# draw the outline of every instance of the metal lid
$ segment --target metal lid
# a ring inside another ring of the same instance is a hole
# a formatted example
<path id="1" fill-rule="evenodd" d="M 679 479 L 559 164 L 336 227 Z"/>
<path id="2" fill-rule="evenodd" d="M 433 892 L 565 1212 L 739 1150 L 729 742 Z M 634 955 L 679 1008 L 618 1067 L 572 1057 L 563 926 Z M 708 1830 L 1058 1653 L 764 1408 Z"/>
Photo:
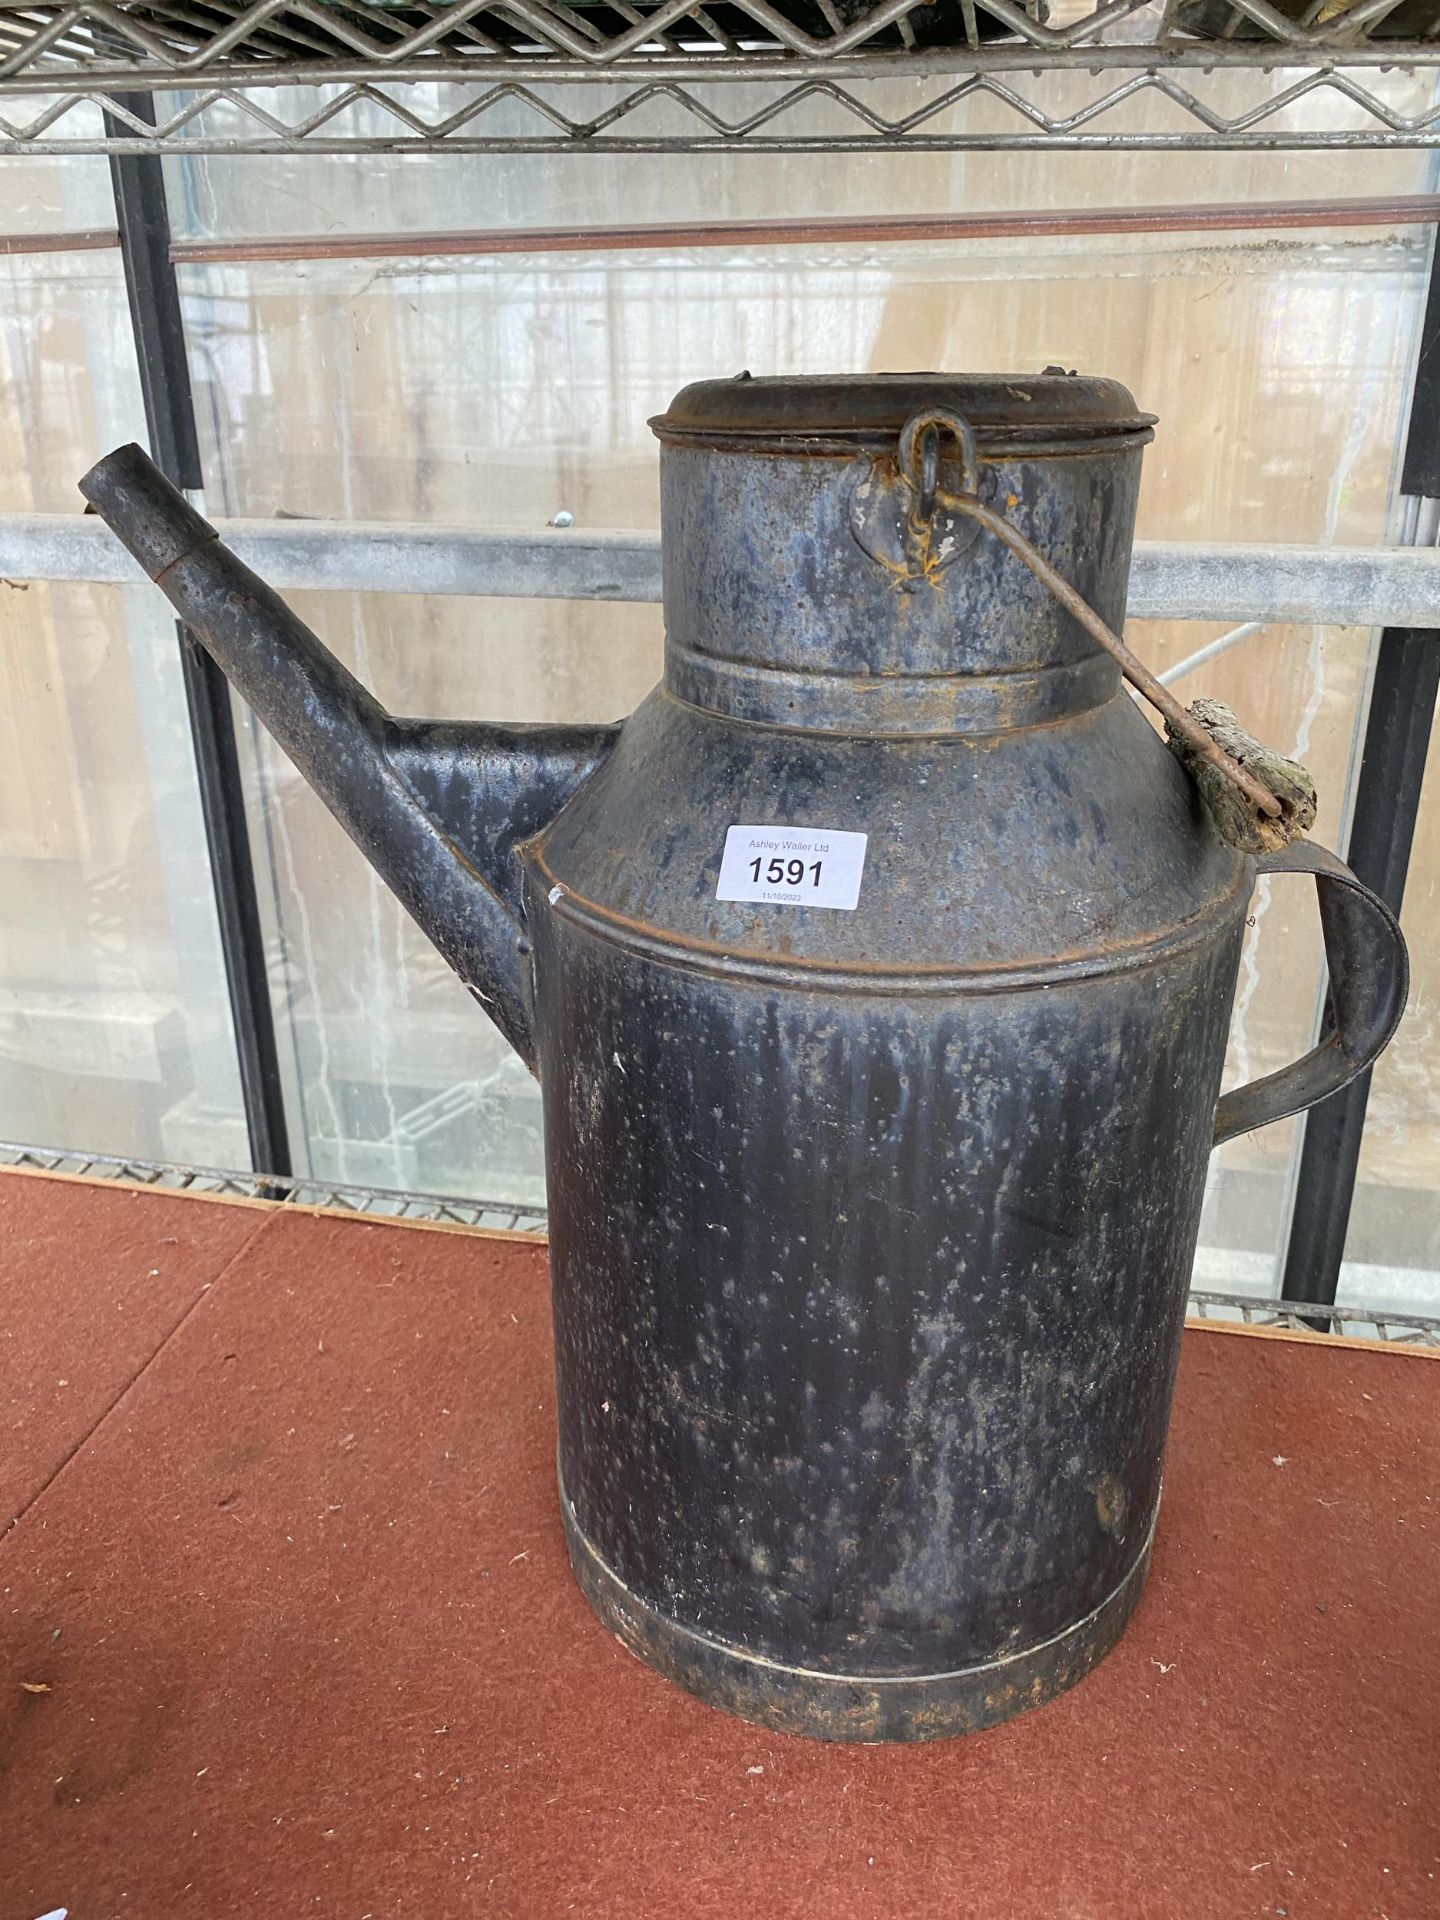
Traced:
<path id="1" fill-rule="evenodd" d="M 980 454 L 1035 454 L 1090 450 L 1101 442 L 1146 443 L 1156 417 L 1139 411 L 1130 392 L 1117 381 L 1075 375 L 1050 367 L 1038 375 L 910 373 L 833 376 L 737 377 L 696 382 L 680 390 L 667 412 L 649 421 L 664 444 L 744 451 L 846 452 L 892 448 L 903 425 L 915 414 L 940 407 L 960 414 L 974 426 Z"/>

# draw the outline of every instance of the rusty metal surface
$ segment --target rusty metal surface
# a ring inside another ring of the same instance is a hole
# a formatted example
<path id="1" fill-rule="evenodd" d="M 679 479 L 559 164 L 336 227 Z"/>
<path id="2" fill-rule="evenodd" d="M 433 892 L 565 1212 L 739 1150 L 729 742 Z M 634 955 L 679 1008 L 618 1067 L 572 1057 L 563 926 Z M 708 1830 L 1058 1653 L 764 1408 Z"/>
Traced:
<path id="1" fill-rule="evenodd" d="M 118 249 L 120 242 L 118 231 L 112 228 L 85 230 L 0 234 L 0 258 L 43 253 L 66 253 Z"/>
<path id="2" fill-rule="evenodd" d="M 683 388 L 649 426 L 664 446 L 797 453 L 818 449 L 894 454 L 907 422 L 921 409 L 938 405 L 936 395 L 962 389 L 979 451 L 988 457 L 1025 452 L 1037 455 L 1071 446 L 1088 451 L 1117 442 L 1140 449 L 1151 439 L 1156 417 L 1142 411 L 1119 381 L 1063 374 L 1057 367 L 1035 375 L 967 375 L 961 383 L 931 374 L 814 375 L 756 378 L 744 371 L 732 380 L 702 380 Z"/>
<path id="3" fill-rule="evenodd" d="M 1040 1706 L 1080 1681 L 1118 1641 L 1144 1590 L 1158 1518 L 1158 1507 L 1132 1565 L 1094 1612 L 1045 1643 L 957 1671 L 903 1677 L 854 1679 L 743 1654 L 662 1614 L 623 1584 L 587 1539 L 561 1486 L 560 1507 L 571 1568 L 591 1607 L 630 1652 L 687 1691 L 739 1717 L 793 1735 L 841 1743 L 922 1742 L 973 1733 Z"/>
<path id="4" fill-rule="evenodd" d="M 835 1738 L 930 1738 L 1013 1713 L 1071 1682 L 1115 1635 L 1143 1577 L 1253 864 L 1220 841 L 1191 781 L 1128 698 L 1110 654 L 1001 541 L 978 539 L 942 569 L 883 564 L 855 535 L 854 494 L 902 457 L 871 442 L 921 405 L 990 413 L 963 470 L 1109 623 L 1122 616 L 1145 421 L 1122 388 L 1047 374 L 1018 382 L 912 379 L 883 387 L 721 382 L 666 423 L 662 481 L 667 648 L 665 682 L 619 730 L 432 726 L 390 719 L 131 450 L 87 478 L 87 489 L 414 913 L 537 1068 L 544 1091 L 561 1476 L 585 1589 L 644 1656 L 734 1710 Z M 855 899 L 840 912 L 718 896 L 726 829 L 753 823 L 868 836 Z M 1383 1042 L 1396 972 L 1393 930 L 1363 912 L 1335 933 L 1346 1066 Z M 1293 1084 L 1235 1095 L 1259 1118 L 1286 1111 Z M 940 448 L 924 456 L 923 492 L 953 486 Z"/>
<path id="5" fill-rule="evenodd" d="M 1000 544 L 976 544 L 933 578 L 882 567 L 853 537 L 850 502 L 924 382 L 820 406 L 731 382 L 662 422 L 668 672 L 589 783 L 522 856 L 537 963 L 537 1031 L 546 1104 L 561 1463 L 588 1592 L 644 1656 L 735 1710 L 839 1738 L 924 1737 L 1017 1710 L 1084 1667 L 1087 1628 L 1138 1563 L 1158 1494 L 1160 1457 L 1251 869 L 1207 828 L 1192 786 L 1120 690 L 1115 664 Z M 1059 455 L 1053 406 L 996 422 L 988 483 L 1103 608 L 1122 608 L 1140 450 L 1112 430 L 1138 410 L 1110 393 Z M 724 825 L 752 819 L 869 832 L 864 896 L 855 913 L 787 913 L 714 898 Z M 1043 725 L 1019 704 L 990 725 L 957 725 L 945 690 L 1032 675 L 1060 684 Z M 1053 1645 L 1070 1650 L 1020 1685 L 938 1679 Z M 917 721 L 907 688 L 929 678 L 938 699 Z M 1103 689 L 1063 671 L 1098 658 Z M 716 699 L 715 661 L 744 702 Z M 1027 424 L 1038 452 L 1010 451 Z"/>
<path id="6" fill-rule="evenodd" d="M 972 731 L 991 738 L 999 729 L 1055 719 L 1083 704 L 1100 708 L 1119 684 L 1119 673 L 1041 584 L 994 543 L 970 548 L 960 584 L 953 573 L 919 585 L 899 558 L 890 565 L 860 543 L 854 525 L 858 500 L 890 484 L 900 429 L 938 379 L 914 376 L 867 382 L 744 379 L 688 388 L 653 426 L 661 439 L 667 688 L 679 698 L 751 723 L 874 736 Z M 1037 376 L 1022 382 L 990 378 L 965 383 L 985 464 L 981 486 L 1043 550 L 1073 556 L 1078 592 L 1112 625 L 1123 620 L 1140 457 L 1150 422 L 1116 383 Z M 956 490 L 955 462 L 943 462 L 947 488 Z"/>

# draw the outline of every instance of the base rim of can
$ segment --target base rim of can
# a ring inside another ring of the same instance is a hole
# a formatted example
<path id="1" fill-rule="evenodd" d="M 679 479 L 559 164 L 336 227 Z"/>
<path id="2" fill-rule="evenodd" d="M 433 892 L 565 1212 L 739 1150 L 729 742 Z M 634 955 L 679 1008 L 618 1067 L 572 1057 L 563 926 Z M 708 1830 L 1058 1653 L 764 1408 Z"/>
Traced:
<path id="1" fill-rule="evenodd" d="M 983 1730 L 1048 1702 L 1084 1678 L 1119 1639 L 1143 1592 L 1158 1521 L 1158 1500 L 1135 1560 L 1111 1592 L 1088 1615 L 1045 1642 L 989 1662 L 945 1672 L 916 1675 L 845 1675 L 777 1663 L 689 1628 L 663 1614 L 625 1584 L 581 1528 L 562 1482 L 559 1489 L 562 1520 L 572 1571 L 592 1611 L 638 1659 L 704 1702 L 745 1720 L 783 1733 L 827 1741 L 871 1744 L 938 1740 Z"/>

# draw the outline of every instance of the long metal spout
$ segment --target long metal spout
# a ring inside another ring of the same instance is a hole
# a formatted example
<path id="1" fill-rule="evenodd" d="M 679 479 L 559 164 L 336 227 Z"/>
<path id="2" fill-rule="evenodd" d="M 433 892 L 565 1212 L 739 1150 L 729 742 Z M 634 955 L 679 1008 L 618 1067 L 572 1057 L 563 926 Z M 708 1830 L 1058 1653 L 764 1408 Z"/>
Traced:
<path id="1" fill-rule="evenodd" d="M 526 1062 L 534 1066 L 529 944 L 522 924 L 475 864 L 419 802 L 385 751 L 391 722 L 382 707 L 268 586 L 232 555 L 207 523 L 136 445 L 128 445 L 103 458 L 80 482 L 80 491 L 170 600 L 185 622 Z"/>

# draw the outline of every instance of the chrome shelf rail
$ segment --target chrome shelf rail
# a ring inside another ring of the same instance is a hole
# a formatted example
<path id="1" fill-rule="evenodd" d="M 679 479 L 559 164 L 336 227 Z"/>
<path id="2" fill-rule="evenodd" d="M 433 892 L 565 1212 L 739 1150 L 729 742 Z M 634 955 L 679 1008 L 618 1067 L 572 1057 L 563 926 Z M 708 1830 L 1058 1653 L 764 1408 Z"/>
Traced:
<path id="1" fill-rule="evenodd" d="M 339 0 L 0 0 L 0 152 L 250 152 L 856 150 L 1299 148 L 1440 146 L 1440 107 L 1423 71 L 1440 63 L 1440 11 L 1428 0 L 963 0 L 418 0 L 404 5 Z M 139 93 L 156 97 L 153 121 L 124 102 Z M 743 98 L 723 83 L 747 82 Z"/>
<path id="2" fill-rule="evenodd" d="M 62 1148 L 0 1141 L 0 1169 L 50 1173 L 221 1197 L 248 1199 L 307 1208 L 322 1208 L 398 1220 L 423 1221 L 496 1231 L 543 1235 L 546 1230 L 546 1210 L 507 1201 L 439 1196 L 296 1177 L 199 1167 Z"/>
<path id="3" fill-rule="evenodd" d="M 632 530 L 451 528 L 402 523 L 215 519 L 225 542 L 276 589 L 654 603 L 662 598 L 659 533 Z M 1407 547 L 1324 547 L 1228 543 L 1137 542 L 1131 571 L 1127 614 L 1130 619 L 1238 620 L 1333 625 L 1404 625 L 1440 630 L 1440 549 Z M 0 579 L 126 584 L 143 580 L 142 572 L 97 519 L 79 515 L 0 514 Z"/>
<path id="4" fill-rule="evenodd" d="M 1207 1323 L 1237 1323 L 1252 1327 L 1298 1333 L 1315 1332 L 1319 1322 L 1330 1323 L 1335 1333 L 1398 1346 L 1414 1346 L 1440 1351 L 1440 1319 L 1362 1304 L 1337 1305 L 1321 1301 L 1310 1302 L 1193 1290 L 1188 1299 L 1188 1318 Z"/>

